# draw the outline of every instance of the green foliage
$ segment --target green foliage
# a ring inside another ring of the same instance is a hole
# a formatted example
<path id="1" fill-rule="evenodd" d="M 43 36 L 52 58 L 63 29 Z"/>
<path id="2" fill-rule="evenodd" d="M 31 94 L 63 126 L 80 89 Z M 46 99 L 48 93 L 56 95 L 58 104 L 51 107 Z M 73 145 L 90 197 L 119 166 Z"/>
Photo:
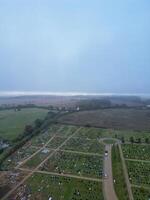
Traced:
<path id="1" fill-rule="evenodd" d="M 126 186 L 125 179 L 123 173 L 123 168 L 120 155 L 119 149 L 118 145 L 114 145 L 112 148 L 112 163 L 113 173 L 113 177 L 115 181 L 114 185 L 115 189 L 117 195 L 119 200 L 129 200 L 128 194 Z"/>

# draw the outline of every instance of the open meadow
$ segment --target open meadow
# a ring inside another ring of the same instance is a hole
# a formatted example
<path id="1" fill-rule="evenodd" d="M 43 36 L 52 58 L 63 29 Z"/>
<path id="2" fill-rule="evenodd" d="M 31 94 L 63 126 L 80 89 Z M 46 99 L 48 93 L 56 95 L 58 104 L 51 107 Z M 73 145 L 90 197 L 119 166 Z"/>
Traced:
<path id="1" fill-rule="evenodd" d="M 32 125 L 36 119 L 44 119 L 44 118 L 48 112 L 48 110 L 39 108 L 25 108 L 27 109 L 22 109 L 19 111 L 15 111 L 14 109 L 10 110 L 8 110 L 0 111 L 0 137 L 2 138 L 10 141 L 15 139 L 17 136 L 23 132 L 26 125 Z"/>

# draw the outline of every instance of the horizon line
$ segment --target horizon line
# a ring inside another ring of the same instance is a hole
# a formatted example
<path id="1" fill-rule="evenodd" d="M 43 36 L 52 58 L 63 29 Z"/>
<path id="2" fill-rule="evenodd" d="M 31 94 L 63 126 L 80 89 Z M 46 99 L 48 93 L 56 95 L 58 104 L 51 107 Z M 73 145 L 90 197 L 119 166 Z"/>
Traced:
<path id="1" fill-rule="evenodd" d="M 9 97 L 22 96 L 67 96 L 65 97 L 70 96 L 142 96 L 140 97 L 145 96 L 150 96 L 150 93 L 108 93 L 92 92 L 57 92 L 41 91 L 0 91 L 0 97 L 7 97 L 11 96 Z"/>

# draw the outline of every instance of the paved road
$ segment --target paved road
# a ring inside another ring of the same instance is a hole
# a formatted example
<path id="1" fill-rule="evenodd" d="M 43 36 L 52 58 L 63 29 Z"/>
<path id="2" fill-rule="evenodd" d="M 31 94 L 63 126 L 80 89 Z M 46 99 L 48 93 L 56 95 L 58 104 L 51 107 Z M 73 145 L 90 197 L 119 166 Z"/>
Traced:
<path id="1" fill-rule="evenodd" d="M 107 178 L 104 179 L 103 184 L 103 188 L 105 200 L 118 200 L 118 199 L 115 192 L 113 184 L 112 168 L 111 153 L 112 146 L 110 144 L 106 144 L 105 149 L 105 151 L 108 151 L 108 155 L 104 160 L 104 173 L 107 174 Z"/>

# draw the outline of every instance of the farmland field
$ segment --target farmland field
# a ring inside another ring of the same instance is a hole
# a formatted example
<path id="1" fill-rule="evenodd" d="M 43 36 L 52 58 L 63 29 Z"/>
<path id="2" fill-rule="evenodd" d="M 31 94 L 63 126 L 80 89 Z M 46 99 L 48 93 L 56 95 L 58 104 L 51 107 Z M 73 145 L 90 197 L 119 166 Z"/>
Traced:
<path id="1" fill-rule="evenodd" d="M 65 116 L 59 119 L 60 122 L 68 124 L 80 125 L 80 126 L 89 124 L 87 125 L 94 126 L 104 128 L 109 128 L 125 130 L 150 130 L 150 110 L 139 109 L 133 108 L 117 108 L 113 109 L 105 109 L 90 111 L 81 111 L 77 113 L 73 113 Z"/>
<path id="2" fill-rule="evenodd" d="M 14 139 L 20 134 L 23 132 L 25 125 L 27 125 L 31 124 L 38 118 L 43 119 L 46 115 L 48 111 L 49 110 L 43 109 L 33 108 L 29 108 L 27 109 L 21 109 L 21 111 L 9 110 L 0 111 L 0 137 L 1 137 L 10 141 Z"/>

